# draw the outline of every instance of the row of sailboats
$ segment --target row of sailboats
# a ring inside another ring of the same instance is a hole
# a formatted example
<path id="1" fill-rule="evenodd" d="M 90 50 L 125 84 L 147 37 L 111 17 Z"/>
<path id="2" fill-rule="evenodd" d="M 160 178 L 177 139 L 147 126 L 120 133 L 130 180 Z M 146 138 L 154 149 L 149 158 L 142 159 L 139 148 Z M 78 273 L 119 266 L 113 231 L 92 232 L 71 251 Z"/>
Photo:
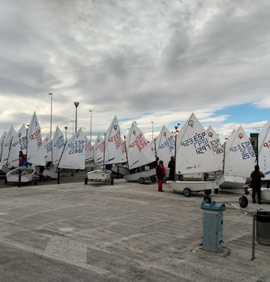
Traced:
<path id="1" fill-rule="evenodd" d="M 176 136 L 163 126 L 157 138 L 149 142 L 134 121 L 129 130 L 125 142 L 121 137 L 120 124 L 115 116 L 103 138 L 100 134 L 96 139 L 93 146 L 81 129 L 66 141 L 62 131 L 57 127 L 51 140 L 48 135 L 43 141 L 39 123 L 35 112 L 27 129 L 23 124 L 17 133 L 12 126 L 8 132 L 3 134 L 0 140 L 1 171 L 5 174 L 8 168 L 19 166 L 19 150 L 27 155 L 27 162 L 33 166 L 46 166 L 46 163 L 50 163 L 54 166 L 54 170 L 45 170 L 45 173 L 56 175 L 56 169 L 77 169 L 84 170 L 87 163 L 92 164 L 92 168 L 102 168 L 103 172 L 106 165 L 116 165 L 127 181 L 138 181 L 142 183 L 149 179 L 155 182 L 155 167 L 157 158 L 163 161 L 166 168 L 171 157 L 175 155 L 176 162 L 175 173 L 182 176 L 184 180 L 190 178 L 203 180 L 203 175 L 209 174 L 209 178 L 215 178 L 215 184 L 222 188 L 234 188 L 243 187 L 253 169 L 256 159 L 250 140 L 241 126 L 232 132 L 227 141 L 223 145 L 211 125 L 206 131 L 193 113 Z M 270 164 L 269 160 L 270 148 L 270 122 L 267 122 L 259 135 L 258 154 L 259 164 L 267 179 L 270 180 Z"/>

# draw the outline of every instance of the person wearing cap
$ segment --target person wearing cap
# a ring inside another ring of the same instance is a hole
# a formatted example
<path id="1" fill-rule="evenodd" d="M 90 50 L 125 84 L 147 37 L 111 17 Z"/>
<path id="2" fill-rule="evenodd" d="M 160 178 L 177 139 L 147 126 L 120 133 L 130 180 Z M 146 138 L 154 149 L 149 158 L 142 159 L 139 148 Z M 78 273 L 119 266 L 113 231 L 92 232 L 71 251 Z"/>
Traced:
<path id="1" fill-rule="evenodd" d="M 158 165 L 156 167 L 156 175 L 158 179 L 158 191 L 160 192 L 164 192 L 164 190 L 162 188 L 163 180 L 166 175 L 165 166 L 164 168 L 163 162 L 164 161 L 160 160 Z"/>

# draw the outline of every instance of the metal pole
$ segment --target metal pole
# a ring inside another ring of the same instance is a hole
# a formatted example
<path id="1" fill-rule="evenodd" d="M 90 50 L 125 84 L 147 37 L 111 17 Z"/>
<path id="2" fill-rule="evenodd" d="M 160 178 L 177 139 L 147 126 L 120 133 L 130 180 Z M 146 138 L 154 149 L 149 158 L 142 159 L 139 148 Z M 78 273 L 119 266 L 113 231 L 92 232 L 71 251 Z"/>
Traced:
<path id="1" fill-rule="evenodd" d="M 154 138 L 154 121 L 151 121 L 152 125 L 152 142 Z"/>
<path id="2" fill-rule="evenodd" d="M 89 110 L 90 114 L 90 143 L 92 143 L 92 110 Z"/>
<path id="3" fill-rule="evenodd" d="M 254 213 L 253 218 L 252 234 L 252 256 L 251 260 L 254 260 L 255 258 L 255 235 L 256 229 L 255 225 L 256 221 L 256 213 Z"/>
<path id="4" fill-rule="evenodd" d="M 77 131 L 77 109 L 79 105 L 79 102 L 74 102 L 75 108 L 76 108 L 75 115 L 75 134 Z"/>
<path id="5" fill-rule="evenodd" d="M 68 127 L 67 126 L 63 127 L 65 128 L 65 140 L 67 140 L 67 131 Z"/>
<path id="6" fill-rule="evenodd" d="M 52 99 L 53 93 L 49 93 L 49 94 L 51 97 L 51 106 L 50 121 L 50 140 L 52 137 L 52 101 L 53 103 Z"/>

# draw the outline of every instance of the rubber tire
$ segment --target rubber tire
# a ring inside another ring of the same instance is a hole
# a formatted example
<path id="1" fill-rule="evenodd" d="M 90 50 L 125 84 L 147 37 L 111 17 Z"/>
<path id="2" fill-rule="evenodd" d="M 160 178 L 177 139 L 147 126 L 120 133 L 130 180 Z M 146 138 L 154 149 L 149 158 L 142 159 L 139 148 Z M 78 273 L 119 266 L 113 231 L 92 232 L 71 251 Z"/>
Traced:
<path id="1" fill-rule="evenodd" d="M 190 188 L 185 188 L 183 191 L 184 196 L 186 197 L 190 197 L 191 196 L 191 192 Z"/>
<path id="2" fill-rule="evenodd" d="M 239 204 L 241 208 L 246 208 L 248 205 L 248 198 L 245 196 L 241 196 L 239 199 Z"/>
<path id="3" fill-rule="evenodd" d="M 156 181 L 156 176 L 151 176 L 150 180 L 151 180 L 152 183 L 155 183 Z"/>
<path id="4" fill-rule="evenodd" d="M 204 198 L 204 202 L 208 204 L 211 204 L 212 200 L 210 196 L 205 196 Z"/>
<path id="5" fill-rule="evenodd" d="M 113 177 L 110 181 L 111 185 L 114 185 L 114 180 Z"/>
<path id="6" fill-rule="evenodd" d="M 86 177 L 84 181 L 84 184 L 87 185 L 88 183 L 88 177 Z"/>
<path id="7" fill-rule="evenodd" d="M 216 187 L 214 190 L 215 195 L 216 194 L 220 193 L 219 192 L 219 191 Z"/>
<path id="8" fill-rule="evenodd" d="M 6 176 L 5 179 L 4 184 L 7 184 L 8 182 Z"/>
<path id="9" fill-rule="evenodd" d="M 212 189 L 208 189 L 204 191 L 205 195 L 210 195 L 212 191 L 210 190 Z"/>
<path id="10" fill-rule="evenodd" d="M 140 184 L 144 184 L 145 183 L 145 179 L 142 177 L 140 178 L 138 179 L 140 180 L 138 180 Z"/>

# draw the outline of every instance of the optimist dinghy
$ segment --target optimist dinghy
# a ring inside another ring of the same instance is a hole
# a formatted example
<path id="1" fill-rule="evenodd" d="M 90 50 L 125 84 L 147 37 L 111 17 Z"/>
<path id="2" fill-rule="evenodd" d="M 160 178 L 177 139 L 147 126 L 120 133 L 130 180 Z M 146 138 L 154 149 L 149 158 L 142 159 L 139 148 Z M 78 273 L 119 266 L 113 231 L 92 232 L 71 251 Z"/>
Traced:
<path id="1" fill-rule="evenodd" d="M 7 183 L 11 182 L 12 183 L 19 183 L 19 182 L 23 183 L 27 183 L 33 181 L 34 176 L 36 171 L 35 168 L 36 167 L 19 167 L 15 169 L 10 171 L 7 173 L 6 178 Z"/>
<path id="2" fill-rule="evenodd" d="M 269 185 L 270 179 L 270 121 L 268 121 L 262 129 L 258 137 L 258 162 L 260 169 L 265 175 L 265 179 L 263 179 L 263 183 L 265 181 L 267 181 Z"/>
<path id="3" fill-rule="evenodd" d="M 176 137 L 176 174 L 182 175 L 189 174 L 204 173 L 218 171 L 219 168 L 210 143 L 207 137 L 206 131 L 197 119 L 193 113 L 186 122 L 180 132 Z M 167 181 L 166 183 L 173 191 L 182 192 L 184 196 L 189 197 L 192 192 L 205 192 L 206 194 L 210 194 L 212 190 L 218 187 L 218 181 Z"/>

